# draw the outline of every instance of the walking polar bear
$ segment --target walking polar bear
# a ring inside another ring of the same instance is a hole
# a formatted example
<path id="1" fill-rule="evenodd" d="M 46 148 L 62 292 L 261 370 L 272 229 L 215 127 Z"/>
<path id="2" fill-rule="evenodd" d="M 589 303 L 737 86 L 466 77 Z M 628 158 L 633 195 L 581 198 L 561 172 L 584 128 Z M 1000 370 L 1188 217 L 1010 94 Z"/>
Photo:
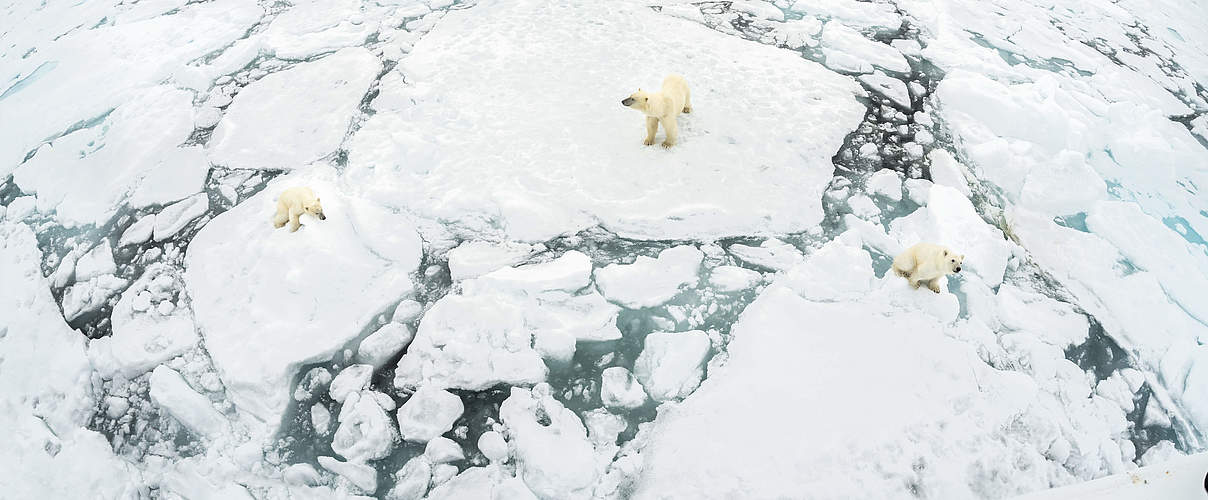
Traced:
<path id="1" fill-rule="evenodd" d="M 660 123 L 662 124 L 667 136 L 661 146 L 668 148 L 675 145 L 678 140 L 678 131 L 677 116 L 681 113 L 691 113 L 690 94 L 685 78 L 673 73 L 665 78 L 659 91 L 650 94 L 640 89 L 621 101 L 622 105 L 641 112 L 646 116 L 646 136 L 643 145 L 652 145 Z"/>
<path id="2" fill-rule="evenodd" d="M 936 293 L 940 293 L 939 280 L 949 274 L 960 272 L 963 263 L 964 255 L 957 255 L 949 249 L 943 246 L 929 243 L 917 243 L 894 258 L 892 266 L 897 275 L 907 278 L 911 286 L 917 289 L 922 284 L 926 284 L 930 290 Z"/>
<path id="3" fill-rule="evenodd" d="M 299 218 L 303 213 L 307 213 L 321 220 L 326 219 L 318 196 L 308 187 L 299 186 L 290 188 L 282 192 L 277 199 L 276 212 L 273 218 L 274 228 L 280 228 L 288 222 L 290 232 L 296 232 L 301 225 Z"/>

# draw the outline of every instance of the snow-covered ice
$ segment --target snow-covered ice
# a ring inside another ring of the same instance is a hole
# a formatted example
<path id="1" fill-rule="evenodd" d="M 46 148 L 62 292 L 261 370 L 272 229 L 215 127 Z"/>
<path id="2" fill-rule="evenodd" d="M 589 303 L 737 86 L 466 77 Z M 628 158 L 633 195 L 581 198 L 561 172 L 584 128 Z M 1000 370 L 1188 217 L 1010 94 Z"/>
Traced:
<path id="1" fill-rule="evenodd" d="M 625 367 L 611 367 L 602 371 L 600 395 L 602 403 L 608 408 L 635 408 L 644 404 L 647 400 L 647 395 L 642 386 Z"/>
<path id="2" fill-rule="evenodd" d="M 1208 185 L 1208 11 L 1195 3 L 1149 0 L 1055 4 L 1046 0 L 759 0 L 734 2 L 359 0 L 16 2 L 0 8 L 0 367 L 0 425 L 10 432 L 0 462 L 0 491 L 16 498 L 601 498 L 1000 498 L 1125 473 L 1203 451 L 1208 417 L 1208 214 L 1202 186 Z M 617 102 L 638 88 L 652 89 L 668 73 L 682 73 L 691 85 L 694 112 L 680 116 L 681 142 L 671 149 L 641 147 L 642 117 Z M 965 253 L 965 270 L 941 280 L 939 293 L 914 289 L 888 269 L 894 254 L 923 240 Z M 275 195 L 302 184 L 320 193 L 327 219 L 304 216 L 298 233 L 272 229 Z"/>
<path id="3" fill-rule="evenodd" d="M 337 418 L 339 423 L 333 436 L 331 449 L 349 462 L 363 462 L 384 458 L 390 454 L 399 440 L 399 433 L 390 417 L 379 404 L 376 397 L 371 392 L 356 392 L 347 396 Z"/>
<path id="4" fill-rule="evenodd" d="M 658 401 L 686 397 L 694 391 L 704 375 L 704 365 L 711 348 L 709 337 L 703 331 L 689 331 L 687 332 L 655 332 L 646 336 L 642 352 L 635 362 L 634 374 L 650 397 Z"/>
<path id="5" fill-rule="evenodd" d="M 640 256 L 631 264 L 613 264 L 596 271 L 595 278 L 597 285 L 605 297 L 626 307 L 637 308 L 658 306 L 674 298 L 683 287 L 695 284 L 699 279 L 699 269 L 704 256 L 700 250 L 691 246 L 678 246 L 661 251 L 657 258 Z"/>
<path id="6" fill-rule="evenodd" d="M 549 386 L 543 384 L 530 389 L 513 388 L 510 395 L 500 407 L 500 419 L 507 427 L 514 443 L 519 476 L 539 499 L 563 499 L 590 498 L 590 487 L 595 478 L 596 472 L 593 460 L 593 447 L 587 439 L 586 430 L 577 415 L 565 407 L 549 394 Z"/>
<path id="7" fill-rule="evenodd" d="M 365 196 L 484 232 L 503 232 L 511 240 L 538 241 L 600 223 L 623 235 L 669 238 L 803 230 L 822 219 L 820 195 L 833 170 L 830 160 L 847 130 L 857 124 L 864 109 L 854 100 L 858 85 L 792 53 L 718 34 L 691 21 L 665 16 L 638 4 L 577 1 L 554 8 L 540 1 L 507 2 L 479 0 L 473 9 L 451 11 L 398 63 L 407 83 L 394 80 L 372 104 L 376 112 L 350 140 L 348 177 L 367 186 Z M 710 77 L 693 84 L 694 113 L 681 117 L 681 142 L 668 152 L 641 147 L 642 118 L 618 102 L 638 87 L 654 87 L 669 71 Z M 573 125 L 565 131 L 553 131 L 534 117 L 530 98 L 536 94 L 550 102 L 580 102 L 561 111 L 560 121 Z M 588 53 L 592 62 L 568 70 L 563 61 L 582 59 Z M 643 53 L 643 64 L 633 65 L 636 53 Z M 583 95 L 616 97 L 582 100 Z M 747 78 L 755 70 L 761 78 Z"/>
<path id="8" fill-rule="evenodd" d="M 369 86 L 381 68 L 381 62 L 364 48 L 348 48 L 314 61 L 301 63 L 291 69 L 269 75 L 242 89 L 214 131 L 209 159 L 214 163 L 231 168 L 276 169 L 297 169 L 335 152 L 347 135 L 352 118 Z"/>
<path id="9" fill-rule="evenodd" d="M 290 176 L 211 221 L 193 238 L 186 256 L 185 282 L 193 302 L 195 319 L 231 399 L 241 412 L 259 419 L 270 431 L 277 428 L 289 397 L 291 377 L 303 363 L 327 359 L 360 333 L 364 325 L 414 287 L 408 274 L 417 268 L 421 257 L 420 239 L 406 219 L 355 198 L 347 198 L 322 173 L 305 178 Z M 321 196 L 327 221 L 306 218 L 300 231 L 274 230 L 270 220 L 274 210 L 274 195 L 282 190 L 282 183 L 307 183 Z M 388 236 L 369 234 L 369 228 L 390 226 L 392 233 Z"/>
<path id="10" fill-rule="evenodd" d="M 402 436 L 406 441 L 425 443 L 450 430 L 457 419 L 462 415 L 464 408 L 462 401 L 456 395 L 444 390 L 425 386 L 416 391 L 398 410 L 397 418 Z"/>
<path id="11" fill-rule="evenodd" d="M 217 440 L 227 436 L 229 424 L 225 417 L 215 409 L 209 399 L 189 386 L 180 374 L 167 366 L 160 365 L 152 373 L 149 379 L 151 400 L 161 407 L 187 427 L 191 431 L 211 440 Z"/>
<path id="12" fill-rule="evenodd" d="M 380 369 L 392 358 L 406 347 L 414 337 L 414 333 L 408 326 L 397 323 L 391 323 L 383 326 L 368 336 L 359 343 L 355 359 L 357 363 L 367 364 Z"/>
<path id="13" fill-rule="evenodd" d="M 414 340 L 399 362 L 394 381 L 399 388 L 412 388 L 430 385 L 445 388 L 480 390 L 499 384 L 529 385 L 544 381 L 548 369 L 545 363 L 566 364 L 574 354 L 577 342 L 616 340 L 622 336 L 615 323 L 619 309 L 592 290 L 575 296 L 568 292 L 588 288 L 592 269 L 590 258 L 580 252 L 572 251 L 548 262 L 504 268 L 462 283 L 462 295 L 449 294 L 437 301 L 422 318 Z"/>

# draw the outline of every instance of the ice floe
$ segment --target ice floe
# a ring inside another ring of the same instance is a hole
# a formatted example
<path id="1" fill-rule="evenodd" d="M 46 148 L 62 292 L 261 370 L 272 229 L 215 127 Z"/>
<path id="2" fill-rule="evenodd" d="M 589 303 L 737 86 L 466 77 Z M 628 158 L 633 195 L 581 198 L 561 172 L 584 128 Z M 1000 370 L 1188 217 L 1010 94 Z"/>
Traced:
<path id="1" fill-rule="evenodd" d="M 328 220 L 305 219 L 301 231 L 274 230 L 271 223 L 275 195 L 283 189 L 279 183 L 210 221 L 191 242 L 186 257 L 185 283 L 193 302 L 194 316 L 209 352 L 231 399 L 242 412 L 263 422 L 269 431 L 276 428 L 289 400 L 291 379 L 302 364 L 328 358 L 361 333 L 363 326 L 414 287 L 408 275 L 418 267 L 422 251 L 418 237 L 406 219 L 343 197 L 341 191 L 328 181 L 313 176 L 306 179 L 287 177 L 284 182 L 307 183 L 320 194 Z M 380 235 L 369 237 L 363 225 L 387 223 L 396 244 Z M 251 302 L 261 305 L 255 308 L 244 307 Z"/>

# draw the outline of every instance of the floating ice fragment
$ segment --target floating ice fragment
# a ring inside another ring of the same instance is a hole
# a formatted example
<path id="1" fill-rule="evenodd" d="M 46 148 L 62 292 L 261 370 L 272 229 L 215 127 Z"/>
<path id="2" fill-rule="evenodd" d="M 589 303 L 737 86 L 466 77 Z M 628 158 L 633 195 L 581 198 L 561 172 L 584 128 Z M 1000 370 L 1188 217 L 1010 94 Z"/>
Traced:
<path id="1" fill-rule="evenodd" d="M 635 362 L 634 374 L 650 397 L 657 401 L 663 401 L 686 397 L 696 389 L 704 375 L 704 365 L 711 348 L 711 343 L 706 333 L 698 330 L 673 333 L 665 332 L 655 332 L 646 336 L 643 350 Z"/>

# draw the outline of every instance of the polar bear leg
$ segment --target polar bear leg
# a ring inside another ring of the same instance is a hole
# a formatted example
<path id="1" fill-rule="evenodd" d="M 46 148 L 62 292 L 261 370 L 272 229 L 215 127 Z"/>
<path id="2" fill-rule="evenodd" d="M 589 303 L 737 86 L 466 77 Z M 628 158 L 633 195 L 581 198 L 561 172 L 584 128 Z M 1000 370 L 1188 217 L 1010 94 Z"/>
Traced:
<path id="1" fill-rule="evenodd" d="M 289 229 L 291 233 L 297 231 L 300 226 L 300 222 L 299 218 L 302 212 L 300 209 L 295 209 L 291 208 L 289 212 Z"/>
<path id="2" fill-rule="evenodd" d="M 684 106 L 681 113 L 689 114 L 691 113 L 690 92 L 685 87 L 685 97 Z"/>
<path id="3" fill-rule="evenodd" d="M 665 148 L 673 146 L 677 143 L 678 135 L 678 126 L 675 116 L 663 118 L 662 122 L 666 133 L 666 137 L 662 145 Z"/>
<path id="4" fill-rule="evenodd" d="M 939 280 L 942 279 L 937 277 L 928 281 L 928 288 L 937 294 L 942 292 L 939 285 Z"/>
<path id="5" fill-rule="evenodd" d="M 646 118 L 646 137 L 643 143 L 645 145 L 651 145 L 654 143 L 654 139 L 658 129 L 659 118 L 648 116 Z"/>
<path id="6" fill-rule="evenodd" d="M 284 226 L 289 219 L 288 211 L 284 211 L 279 206 L 273 218 L 273 224 L 274 228 L 280 228 Z"/>

